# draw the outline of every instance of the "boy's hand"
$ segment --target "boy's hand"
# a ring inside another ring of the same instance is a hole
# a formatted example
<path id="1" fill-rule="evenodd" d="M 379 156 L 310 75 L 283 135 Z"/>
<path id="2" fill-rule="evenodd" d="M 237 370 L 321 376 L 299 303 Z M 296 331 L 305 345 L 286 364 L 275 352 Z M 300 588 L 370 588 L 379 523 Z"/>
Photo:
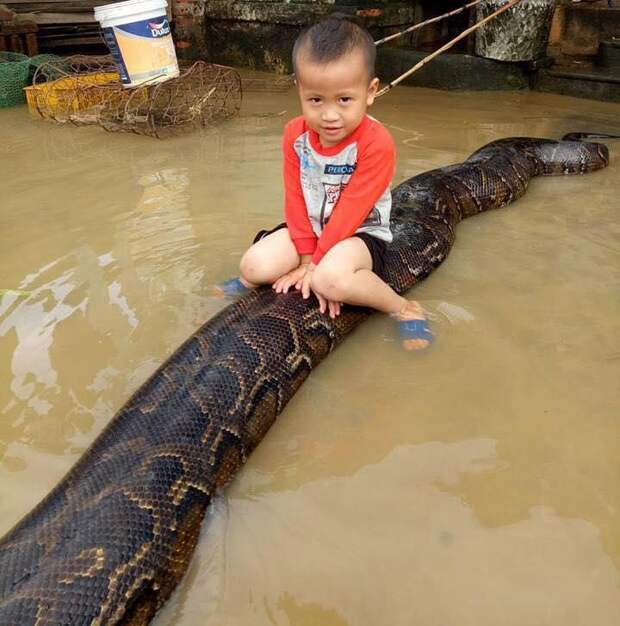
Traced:
<path id="1" fill-rule="evenodd" d="M 340 314 L 341 303 L 329 300 L 328 300 L 316 291 L 311 289 L 311 285 L 312 273 L 316 266 L 314 264 L 310 264 L 306 273 L 301 282 L 301 287 L 302 297 L 305 299 L 309 298 L 311 291 L 315 294 L 319 303 L 320 312 L 324 313 L 328 310 L 331 318 L 334 318 Z"/>
<path id="2" fill-rule="evenodd" d="M 311 263 L 307 265 L 307 270 L 303 278 L 300 287 L 303 299 L 307 299 L 310 295 L 311 287 L 312 274 L 316 266 Z"/>
<path id="3" fill-rule="evenodd" d="M 298 267 L 282 276 L 275 281 L 272 286 L 277 293 L 287 293 L 289 289 L 293 286 L 298 290 L 302 288 L 302 283 L 308 271 L 309 263 L 301 263 Z"/>
<path id="4" fill-rule="evenodd" d="M 319 302 L 319 307 L 321 313 L 329 312 L 329 316 L 334 319 L 339 315 L 341 311 L 341 307 L 342 303 L 334 301 L 328 300 L 321 295 L 315 291 L 313 291 Z"/>

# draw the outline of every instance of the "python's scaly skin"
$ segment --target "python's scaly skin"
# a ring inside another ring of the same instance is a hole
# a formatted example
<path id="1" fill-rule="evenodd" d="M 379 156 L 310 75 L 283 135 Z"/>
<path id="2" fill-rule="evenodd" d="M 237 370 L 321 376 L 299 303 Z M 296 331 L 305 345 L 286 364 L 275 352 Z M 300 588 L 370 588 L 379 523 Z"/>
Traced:
<path id="1" fill-rule="evenodd" d="M 116 624 L 147 624 L 186 571 L 206 508 L 213 494 L 232 478 L 313 368 L 369 315 L 368 311 L 347 306 L 335 321 L 319 313 L 315 302 L 305 301 L 296 293 L 278 295 L 267 287 L 248 294 L 204 325 L 138 390 L 55 489 L 0 541 L 0 622 L 1 626 Z M 543 174 L 582 173 L 606 166 L 608 150 L 601 144 L 520 138 L 495 141 L 475 153 L 465 163 L 422 173 L 394 189 L 393 220 L 394 240 L 387 253 L 390 283 L 402 293 L 426 276 L 445 259 L 454 240 L 455 227 L 462 218 L 502 206 L 522 195 L 531 177 Z"/>

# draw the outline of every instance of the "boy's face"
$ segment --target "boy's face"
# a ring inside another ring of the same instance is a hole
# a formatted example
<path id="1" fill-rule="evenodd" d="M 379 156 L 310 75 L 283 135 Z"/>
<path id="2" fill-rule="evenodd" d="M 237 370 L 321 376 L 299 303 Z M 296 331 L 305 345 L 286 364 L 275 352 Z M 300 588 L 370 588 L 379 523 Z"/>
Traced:
<path id="1" fill-rule="evenodd" d="M 303 114 L 308 125 L 318 133 L 321 145 L 327 147 L 334 146 L 351 134 L 363 120 L 367 107 L 372 104 L 379 85 L 378 78 L 369 78 L 362 50 L 354 50 L 348 54 L 327 64 L 314 63 L 303 57 L 303 50 L 296 62 L 296 78 Z"/>

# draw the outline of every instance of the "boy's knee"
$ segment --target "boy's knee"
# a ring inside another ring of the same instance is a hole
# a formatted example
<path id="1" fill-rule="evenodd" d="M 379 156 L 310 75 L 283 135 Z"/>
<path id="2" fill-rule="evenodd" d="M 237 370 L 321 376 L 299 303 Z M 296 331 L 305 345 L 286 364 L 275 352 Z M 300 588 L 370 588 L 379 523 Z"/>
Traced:
<path id="1" fill-rule="evenodd" d="M 327 264 L 317 266 L 313 273 L 311 284 L 312 289 L 328 299 L 334 301 L 345 301 L 347 295 L 349 282 L 346 274 L 334 267 Z"/>
<path id="2" fill-rule="evenodd" d="M 250 248 L 243 255 L 240 262 L 240 273 L 243 278 L 250 283 L 259 284 L 265 282 L 266 270 L 265 264 L 259 253 L 258 255 L 255 249 Z"/>

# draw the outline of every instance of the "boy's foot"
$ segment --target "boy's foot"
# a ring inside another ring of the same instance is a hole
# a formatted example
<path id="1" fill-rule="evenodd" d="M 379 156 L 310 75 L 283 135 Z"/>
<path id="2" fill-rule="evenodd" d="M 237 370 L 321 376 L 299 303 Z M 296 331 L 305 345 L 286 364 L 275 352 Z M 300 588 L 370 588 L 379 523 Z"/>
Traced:
<path id="1" fill-rule="evenodd" d="M 214 288 L 214 295 L 222 298 L 227 297 L 232 298 L 241 296 L 249 292 L 251 288 L 245 285 L 239 277 L 235 277 L 217 285 Z"/>
<path id="2" fill-rule="evenodd" d="M 407 301 L 404 307 L 399 313 L 391 314 L 391 317 L 396 320 L 403 347 L 405 350 L 417 350 L 427 348 L 433 339 L 433 336 L 429 329 L 428 324 L 423 311 L 419 304 L 414 301 Z"/>

